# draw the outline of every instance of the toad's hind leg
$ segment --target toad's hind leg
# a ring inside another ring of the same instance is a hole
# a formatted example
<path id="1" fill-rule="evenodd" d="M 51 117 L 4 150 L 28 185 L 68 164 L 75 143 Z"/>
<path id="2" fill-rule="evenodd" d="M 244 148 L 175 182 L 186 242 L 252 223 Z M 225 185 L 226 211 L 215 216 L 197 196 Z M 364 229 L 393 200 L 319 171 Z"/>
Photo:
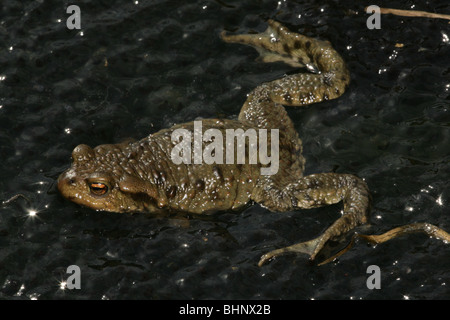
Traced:
<path id="1" fill-rule="evenodd" d="M 294 74 L 260 85 L 248 94 L 247 99 L 241 109 L 238 120 L 258 128 L 267 129 L 278 129 L 280 133 L 280 152 L 285 152 L 280 155 L 280 173 L 274 176 L 272 180 L 284 180 L 288 175 L 294 178 L 301 178 L 304 167 L 304 159 L 301 155 L 302 145 L 297 132 L 283 105 L 292 106 L 301 106 L 336 98 L 343 94 L 350 80 L 350 75 L 343 59 L 333 48 L 329 42 L 316 39 L 292 32 L 278 22 L 268 20 L 269 26 L 265 32 L 257 34 L 250 34 L 228 35 L 222 32 L 222 39 L 227 42 L 247 44 L 254 47 L 259 51 L 264 62 L 282 61 L 296 67 L 305 66 L 309 72 Z"/>
<path id="2" fill-rule="evenodd" d="M 323 173 L 306 176 L 295 182 L 289 184 L 283 188 L 278 188 L 274 187 L 261 189 L 261 194 L 257 195 L 259 202 L 270 210 L 284 211 L 293 210 L 299 208 L 308 209 L 337 203 L 342 201 L 343 205 L 343 214 L 328 229 L 315 239 L 272 251 L 262 256 L 259 265 L 261 265 L 272 258 L 282 254 L 291 252 L 308 254 L 312 261 L 329 240 L 345 234 L 349 231 L 357 226 L 367 222 L 370 206 L 370 195 L 366 183 L 358 177 L 348 174 Z"/>
<path id="3" fill-rule="evenodd" d="M 227 42 L 247 44 L 256 48 L 261 56 L 261 60 L 265 62 L 281 61 L 296 67 L 306 66 L 309 73 L 300 73 L 287 76 L 260 86 L 250 93 L 246 103 L 241 111 L 240 118 L 245 118 L 246 114 L 252 114 L 251 102 L 255 102 L 268 99 L 275 103 L 291 106 L 301 106 L 336 98 L 343 94 L 350 81 L 349 72 L 343 59 L 328 41 L 322 41 L 289 31 L 286 27 L 275 21 L 269 20 L 269 26 L 265 32 L 257 34 L 226 35 L 222 32 L 222 39 Z"/>

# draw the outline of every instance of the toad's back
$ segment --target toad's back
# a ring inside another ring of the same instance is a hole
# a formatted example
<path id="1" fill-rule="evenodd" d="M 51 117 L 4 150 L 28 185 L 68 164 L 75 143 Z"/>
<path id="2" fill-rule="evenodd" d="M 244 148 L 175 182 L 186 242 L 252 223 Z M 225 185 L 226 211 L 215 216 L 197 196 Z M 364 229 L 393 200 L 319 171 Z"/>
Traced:
<path id="1" fill-rule="evenodd" d="M 249 160 L 249 140 L 245 139 L 245 158 L 242 164 L 226 164 L 226 153 L 221 158 L 222 160 L 210 164 L 202 162 L 204 154 L 211 146 L 211 142 L 195 139 L 192 135 L 188 147 L 177 153 L 175 149 L 181 143 L 171 137 L 181 129 L 194 133 L 194 121 L 162 130 L 139 141 L 118 144 L 100 145 L 93 149 L 86 145 L 79 145 L 72 153 L 73 163 L 71 168 L 63 174 L 59 180 L 59 188 L 65 196 L 78 195 L 70 200 L 95 209 L 118 212 L 141 211 L 155 212 L 163 210 L 188 212 L 198 214 L 229 209 L 237 209 L 248 203 L 259 176 L 261 167 L 260 163 L 251 164 Z M 202 135 L 211 128 L 226 137 L 225 130 L 236 129 L 249 129 L 238 121 L 230 120 L 208 119 L 200 122 Z M 195 141 L 201 141 L 200 150 L 201 162 L 196 164 Z M 90 184 L 96 185 L 99 190 L 93 193 Z M 100 185 L 105 185 L 108 190 L 103 194 Z M 186 150 L 191 150 L 192 154 L 182 155 Z M 235 147 L 239 141 L 237 137 L 233 140 Z M 176 161 L 173 155 L 180 156 L 180 161 Z M 238 153 L 233 150 L 235 160 Z M 213 157 L 216 150 L 212 149 Z"/>

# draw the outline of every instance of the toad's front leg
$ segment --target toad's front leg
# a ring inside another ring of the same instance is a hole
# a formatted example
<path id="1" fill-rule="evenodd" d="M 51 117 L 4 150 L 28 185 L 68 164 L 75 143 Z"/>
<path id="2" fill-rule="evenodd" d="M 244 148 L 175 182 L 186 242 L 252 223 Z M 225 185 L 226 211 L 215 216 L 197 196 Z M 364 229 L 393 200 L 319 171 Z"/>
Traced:
<path id="1" fill-rule="evenodd" d="M 337 203 L 342 201 L 344 207 L 342 216 L 335 221 L 325 232 L 315 239 L 272 251 L 262 256 L 258 264 L 260 266 L 270 259 L 279 255 L 291 252 L 308 254 L 312 261 L 323 247 L 327 241 L 344 234 L 359 225 L 366 223 L 368 218 L 370 203 L 370 195 L 366 183 L 358 177 L 348 174 L 323 173 L 307 176 L 302 178 L 298 181 L 290 184 L 281 190 L 279 190 L 273 193 L 279 198 L 273 202 L 265 200 L 263 204 L 272 210 L 279 210 L 278 206 L 280 200 L 286 203 L 290 202 L 293 206 L 282 208 L 285 210 L 300 208 L 308 209 Z M 280 193 L 284 199 L 280 199 L 279 200 Z"/>

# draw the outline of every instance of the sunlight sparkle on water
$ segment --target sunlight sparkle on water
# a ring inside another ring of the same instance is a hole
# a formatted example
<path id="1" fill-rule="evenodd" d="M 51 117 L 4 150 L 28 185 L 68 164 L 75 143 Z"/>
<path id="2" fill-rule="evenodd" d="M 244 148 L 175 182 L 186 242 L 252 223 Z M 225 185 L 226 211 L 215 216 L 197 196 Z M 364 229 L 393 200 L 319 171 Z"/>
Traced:
<path id="1" fill-rule="evenodd" d="M 30 300 L 38 300 L 38 299 L 40 295 L 41 294 L 35 293 L 33 293 L 29 295 Z"/>
<path id="2" fill-rule="evenodd" d="M 35 210 L 31 210 L 33 209 L 29 210 L 28 211 L 28 216 L 31 217 L 35 217 L 37 215 L 37 211 Z"/>
<path id="3" fill-rule="evenodd" d="M 442 194 L 440 195 L 439 196 L 436 200 L 436 203 L 441 206 L 443 205 Z"/>
<path id="4" fill-rule="evenodd" d="M 26 209 L 26 217 L 27 221 L 29 219 L 33 221 L 36 219 L 38 219 L 40 220 L 39 214 L 42 210 L 35 209 L 33 208 L 28 208 L 30 209 Z M 48 208 L 48 204 L 44 207 Z"/>
<path id="5" fill-rule="evenodd" d="M 15 296 L 22 296 L 24 292 L 25 288 L 25 286 L 26 285 L 22 284 L 19 289 L 17 293 L 16 292 Z"/>
<path id="6" fill-rule="evenodd" d="M 64 290 L 65 290 L 67 285 L 66 281 L 60 281 L 59 284 L 59 289 Z"/>

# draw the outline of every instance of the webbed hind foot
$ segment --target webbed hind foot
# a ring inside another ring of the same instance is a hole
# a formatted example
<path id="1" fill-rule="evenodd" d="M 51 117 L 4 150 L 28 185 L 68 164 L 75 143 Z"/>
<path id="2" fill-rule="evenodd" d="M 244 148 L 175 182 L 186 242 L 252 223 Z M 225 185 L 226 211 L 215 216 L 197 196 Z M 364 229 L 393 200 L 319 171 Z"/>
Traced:
<path id="1" fill-rule="evenodd" d="M 278 256 L 283 255 L 289 253 L 301 253 L 308 254 L 311 260 L 314 260 L 316 255 L 322 248 L 325 242 L 323 236 L 307 241 L 299 243 L 286 247 L 270 251 L 262 256 L 261 257 L 257 265 L 260 267 L 265 263 L 269 261 Z"/>

